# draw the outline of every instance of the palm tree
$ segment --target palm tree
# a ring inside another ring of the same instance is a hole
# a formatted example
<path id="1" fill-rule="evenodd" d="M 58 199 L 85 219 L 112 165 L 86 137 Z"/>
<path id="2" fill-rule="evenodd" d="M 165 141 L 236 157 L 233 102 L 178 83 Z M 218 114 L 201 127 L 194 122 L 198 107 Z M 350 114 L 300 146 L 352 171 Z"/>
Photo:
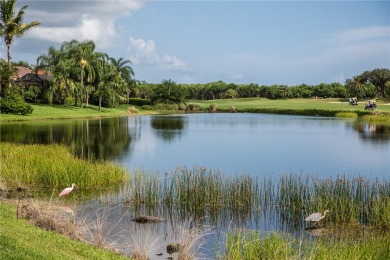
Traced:
<path id="1" fill-rule="evenodd" d="M 168 80 L 163 80 L 161 84 L 159 84 L 154 88 L 153 93 L 150 99 L 155 104 L 161 103 L 168 104 L 185 104 L 188 102 L 186 89 L 178 85 L 173 81 L 170 79 Z"/>
<path id="2" fill-rule="evenodd" d="M 28 5 L 24 5 L 19 11 L 15 17 L 15 10 L 16 0 L 1 0 L 0 5 L 0 36 L 4 38 L 7 49 L 8 62 L 8 66 L 10 66 L 11 62 L 10 48 L 15 36 L 16 37 L 20 37 L 26 33 L 30 29 L 41 24 L 37 20 L 26 24 L 23 22 L 25 11 L 28 7 Z"/>
<path id="3" fill-rule="evenodd" d="M 111 57 L 112 58 L 109 58 L 111 64 L 114 66 L 125 82 L 127 84 L 123 84 L 123 88 L 126 93 L 127 103 L 129 103 L 130 92 L 131 90 L 131 86 L 133 86 L 135 82 L 133 79 L 134 75 L 134 72 L 132 68 L 129 64 L 133 64 L 129 60 L 125 60 L 122 58 L 118 58 L 117 60 Z"/>
<path id="4" fill-rule="evenodd" d="M 60 93 L 60 97 L 64 100 L 63 101 L 64 106 L 66 106 L 66 99 L 68 96 L 69 91 L 73 91 L 76 86 L 76 85 L 71 76 L 74 68 L 72 62 L 64 55 L 62 55 L 59 60 L 57 64 L 55 66 L 53 71 L 52 88 L 53 91 L 57 91 Z"/>
<path id="5" fill-rule="evenodd" d="M 60 50 L 56 50 L 52 45 L 48 50 L 48 54 L 46 56 L 45 54 L 41 55 L 37 58 L 37 65 L 36 69 L 41 69 L 45 70 L 46 73 L 50 75 L 53 74 L 53 71 L 55 67 L 58 63 L 60 59 L 61 55 L 63 55 L 63 54 Z"/>
<path id="6" fill-rule="evenodd" d="M 87 40 L 83 42 L 79 42 L 76 40 L 72 40 L 72 41 L 64 43 L 61 48 L 64 51 L 68 54 L 69 59 L 73 60 L 74 65 L 80 73 L 80 90 L 85 96 L 86 107 L 88 105 L 89 101 L 89 91 L 85 88 L 84 83 L 84 78 L 87 82 L 91 82 L 95 77 L 95 71 L 93 66 L 95 55 L 94 57 L 95 49 L 95 44 L 92 40 Z M 77 95 L 75 101 L 77 106 Z"/>

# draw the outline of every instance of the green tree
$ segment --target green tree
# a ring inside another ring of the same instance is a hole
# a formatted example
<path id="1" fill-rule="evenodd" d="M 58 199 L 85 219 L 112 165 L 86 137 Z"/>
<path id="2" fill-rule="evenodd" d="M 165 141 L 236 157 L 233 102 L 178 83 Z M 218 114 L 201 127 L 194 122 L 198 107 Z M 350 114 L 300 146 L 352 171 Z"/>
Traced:
<path id="1" fill-rule="evenodd" d="M 80 42 L 76 40 L 71 40 L 73 41 L 63 43 L 61 49 L 63 51 L 67 54 L 69 60 L 74 64 L 75 68 L 78 72 L 80 84 L 79 83 L 80 88 L 78 92 L 83 96 L 85 101 L 87 107 L 89 103 L 89 88 L 86 88 L 84 82 L 92 82 L 95 77 L 94 59 L 95 59 L 94 52 L 95 54 L 95 44 L 92 40 L 87 40 L 83 42 Z M 75 98 L 76 106 L 77 104 L 78 96 L 76 92 Z"/>
<path id="2" fill-rule="evenodd" d="M 68 96 L 68 93 L 73 90 L 76 86 L 75 81 L 73 80 L 71 76 L 74 68 L 72 63 L 71 60 L 67 59 L 66 55 L 63 55 L 59 60 L 55 67 L 54 68 L 52 82 L 51 81 L 52 87 L 52 93 L 54 92 L 58 92 L 60 96 L 60 97 L 63 101 L 64 106 L 66 106 L 66 100 Z"/>
<path id="3" fill-rule="evenodd" d="M 114 67 L 120 75 L 124 81 L 123 85 L 122 83 L 122 88 L 126 94 L 126 99 L 128 104 L 129 102 L 130 94 L 132 85 L 133 86 L 135 86 L 136 82 L 133 78 L 134 76 L 134 72 L 131 66 L 130 65 L 132 64 L 131 61 L 120 58 L 116 59 L 111 57 L 112 58 L 109 58 L 110 62 Z"/>
<path id="4" fill-rule="evenodd" d="M 95 80 L 96 87 L 96 91 L 95 93 L 98 97 L 99 111 L 101 111 L 103 97 L 105 97 L 108 101 L 114 99 L 117 93 L 117 87 L 119 86 L 118 81 L 120 76 L 115 67 L 110 64 L 108 55 L 105 53 L 95 53 L 95 57 L 97 76 Z"/>
<path id="5" fill-rule="evenodd" d="M 163 80 L 161 84 L 156 85 L 154 89 L 153 90 L 151 98 L 150 98 L 152 103 L 156 104 L 160 103 L 171 104 L 187 104 L 188 102 L 187 97 L 187 93 L 185 88 L 178 85 L 173 81 L 170 79 L 168 80 Z"/>
<path id="6" fill-rule="evenodd" d="M 16 0 L 1 0 L 0 5 L 0 36 L 4 38 L 7 47 L 8 67 L 11 63 L 11 56 L 10 51 L 11 45 L 15 37 L 20 37 L 24 35 L 28 30 L 41 24 L 37 20 L 29 23 L 23 23 L 25 12 L 29 5 L 24 5 L 15 16 L 15 12 Z"/>
<path id="7" fill-rule="evenodd" d="M 377 95 L 380 97 L 385 97 L 387 92 L 388 85 L 385 84 L 389 81 L 390 81 L 390 70 L 386 68 L 378 68 L 371 71 L 366 71 L 359 75 L 359 79 L 360 79 L 362 83 L 370 83 L 374 85 L 377 91 Z"/>

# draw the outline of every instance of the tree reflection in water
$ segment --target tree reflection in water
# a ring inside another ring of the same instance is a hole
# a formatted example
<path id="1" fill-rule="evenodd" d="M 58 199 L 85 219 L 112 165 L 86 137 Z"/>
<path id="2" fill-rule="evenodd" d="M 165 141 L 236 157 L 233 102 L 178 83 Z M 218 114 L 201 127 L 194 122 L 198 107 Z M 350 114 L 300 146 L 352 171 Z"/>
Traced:
<path id="1" fill-rule="evenodd" d="M 179 137 L 183 134 L 183 130 L 185 130 L 187 120 L 186 122 L 183 117 L 179 116 L 154 116 L 151 120 L 151 125 L 154 130 L 155 134 L 163 140 L 169 142 L 173 141 L 174 139 Z"/>
<path id="2" fill-rule="evenodd" d="M 78 157 L 100 160 L 105 160 L 111 157 L 118 157 L 122 154 L 130 150 L 131 143 L 136 134 L 129 132 L 128 127 L 129 117 L 118 117 L 114 118 L 73 120 L 31 122 L 24 122 L 0 124 L 0 140 L 3 142 L 12 142 L 26 144 L 61 144 L 70 147 Z"/>
<path id="3" fill-rule="evenodd" d="M 351 128 L 359 134 L 360 139 L 361 139 L 366 142 L 370 142 L 374 144 L 387 144 L 390 140 L 390 127 L 389 125 L 377 124 L 359 120 L 347 125 L 347 126 Z"/>

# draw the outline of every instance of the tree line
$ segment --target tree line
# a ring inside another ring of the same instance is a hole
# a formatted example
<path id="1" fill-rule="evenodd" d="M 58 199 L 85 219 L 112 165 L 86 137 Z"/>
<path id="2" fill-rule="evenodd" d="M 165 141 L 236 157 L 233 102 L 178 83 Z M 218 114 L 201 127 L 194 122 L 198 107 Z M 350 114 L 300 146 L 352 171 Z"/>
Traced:
<path id="1" fill-rule="evenodd" d="M 311 85 L 303 84 L 295 86 L 281 85 L 266 86 L 255 83 L 243 84 L 226 83 L 222 81 L 211 82 L 204 84 L 179 84 L 170 79 L 165 79 L 159 84 L 135 80 L 131 62 L 123 58 L 116 59 L 103 52 L 96 51 L 96 44 L 90 40 L 81 41 L 73 40 L 63 43 L 60 48 L 50 47 L 46 54 L 39 55 L 36 65 L 32 66 L 23 61 L 17 63 L 11 62 L 10 50 L 15 37 L 20 37 L 31 28 L 39 26 L 40 22 L 36 21 L 27 24 L 23 23 L 23 18 L 28 5 L 23 6 L 16 14 L 15 9 L 16 0 L 0 0 L 0 35 L 5 41 L 7 48 L 7 61 L 0 59 L 0 97 L 5 98 L 17 95 L 19 97 L 9 100 L 3 101 L 4 104 L 12 104 L 14 100 L 18 102 L 22 99 L 31 102 L 71 104 L 78 106 L 87 106 L 91 103 L 100 106 L 113 107 L 120 103 L 130 103 L 130 97 L 147 100 L 147 104 L 154 105 L 159 103 L 168 104 L 186 104 L 190 100 L 203 100 L 258 97 L 273 99 L 308 98 L 318 97 L 327 98 L 339 98 L 356 97 L 360 99 L 364 98 L 385 97 L 390 96 L 390 70 L 386 68 L 378 68 L 355 76 L 351 79 L 347 79 L 345 84 L 337 83 Z M 44 71 L 48 84 L 24 86 L 17 77 L 18 73 L 16 65 L 32 67 L 36 74 L 40 71 Z"/>

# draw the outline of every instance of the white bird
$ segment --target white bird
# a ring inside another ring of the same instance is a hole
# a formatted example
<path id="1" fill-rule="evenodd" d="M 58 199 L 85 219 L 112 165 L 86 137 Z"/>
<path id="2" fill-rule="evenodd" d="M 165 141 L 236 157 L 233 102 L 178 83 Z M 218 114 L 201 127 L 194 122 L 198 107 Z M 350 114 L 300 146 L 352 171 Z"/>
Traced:
<path id="1" fill-rule="evenodd" d="M 71 187 L 68 187 L 63 190 L 59 195 L 60 196 L 64 196 L 68 194 L 73 190 L 76 185 L 76 187 L 78 186 L 73 183 Z"/>
<path id="2" fill-rule="evenodd" d="M 319 212 L 313 213 L 307 217 L 305 219 L 306 222 L 315 222 L 315 224 L 319 222 L 321 219 L 325 218 L 326 214 L 331 211 L 327 210 L 325 210 L 323 215 Z"/>

